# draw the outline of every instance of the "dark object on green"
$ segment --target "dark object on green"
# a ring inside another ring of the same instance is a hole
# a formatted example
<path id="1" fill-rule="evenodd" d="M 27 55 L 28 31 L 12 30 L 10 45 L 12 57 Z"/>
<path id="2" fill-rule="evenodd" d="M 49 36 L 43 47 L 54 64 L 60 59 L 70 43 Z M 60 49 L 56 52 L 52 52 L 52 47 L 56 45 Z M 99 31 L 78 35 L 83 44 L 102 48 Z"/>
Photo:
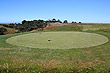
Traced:
<path id="1" fill-rule="evenodd" d="M 52 40 L 47 40 L 50 41 Z"/>

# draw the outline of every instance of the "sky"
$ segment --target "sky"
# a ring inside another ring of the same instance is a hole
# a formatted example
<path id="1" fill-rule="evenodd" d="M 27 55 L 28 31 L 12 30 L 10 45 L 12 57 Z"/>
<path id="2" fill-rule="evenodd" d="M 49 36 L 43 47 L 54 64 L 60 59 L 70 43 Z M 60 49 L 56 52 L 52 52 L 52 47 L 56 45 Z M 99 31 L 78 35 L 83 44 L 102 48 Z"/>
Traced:
<path id="1" fill-rule="evenodd" d="M 20 23 L 24 20 L 37 20 L 39 19 L 46 20 L 54 18 L 62 20 L 60 21 L 68 20 L 68 22 L 77 21 L 75 22 L 90 23 L 110 23 L 110 0 L 0 0 L 0 23 Z"/>

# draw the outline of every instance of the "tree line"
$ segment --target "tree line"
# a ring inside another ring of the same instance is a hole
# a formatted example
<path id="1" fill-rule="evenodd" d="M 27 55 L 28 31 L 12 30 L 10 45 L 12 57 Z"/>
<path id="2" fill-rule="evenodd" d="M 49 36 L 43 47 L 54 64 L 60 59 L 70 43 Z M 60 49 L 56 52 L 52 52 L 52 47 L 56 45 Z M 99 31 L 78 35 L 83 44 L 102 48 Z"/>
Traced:
<path id="1" fill-rule="evenodd" d="M 69 23 L 67 22 L 69 21 L 65 20 L 62 22 L 59 18 L 57 21 L 54 17 L 52 20 L 46 20 L 48 21 L 40 20 L 35 20 L 31 21 L 23 20 L 22 23 L 17 23 L 19 24 L 13 23 L 12 23 L 8 25 L 2 25 L 5 27 L 14 28 L 15 30 L 19 30 L 17 31 L 15 32 L 17 33 L 24 32 L 28 32 L 35 29 L 39 29 L 39 27 L 42 31 L 44 27 L 45 27 L 50 23 L 57 23 L 55 22 L 64 23 Z M 2 28 L 4 27 L 0 28 L 0 32 L 2 32 L 0 34 L 2 34 L 7 31 L 6 28 Z M 77 23 L 75 22 L 71 21 L 73 22 L 71 23 Z M 80 21 L 79 23 L 81 23 Z"/>
<path id="2" fill-rule="evenodd" d="M 41 28 L 43 31 L 43 28 L 47 26 L 48 21 L 41 20 L 37 20 L 29 21 L 24 20 L 23 19 L 22 24 L 18 24 L 15 26 L 15 30 L 16 29 L 22 32 L 26 32 L 36 29 Z"/>

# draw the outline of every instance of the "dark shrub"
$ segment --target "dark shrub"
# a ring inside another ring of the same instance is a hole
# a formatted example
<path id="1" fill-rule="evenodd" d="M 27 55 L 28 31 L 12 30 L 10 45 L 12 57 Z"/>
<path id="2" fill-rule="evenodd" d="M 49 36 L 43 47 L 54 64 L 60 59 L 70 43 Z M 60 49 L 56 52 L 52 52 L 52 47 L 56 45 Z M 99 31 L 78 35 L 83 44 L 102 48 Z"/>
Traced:
<path id="1" fill-rule="evenodd" d="M 81 23 L 80 21 L 79 23 Z"/>
<path id="2" fill-rule="evenodd" d="M 0 35 L 6 34 L 4 33 L 7 32 L 7 29 L 3 27 L 0 27 Z"/>

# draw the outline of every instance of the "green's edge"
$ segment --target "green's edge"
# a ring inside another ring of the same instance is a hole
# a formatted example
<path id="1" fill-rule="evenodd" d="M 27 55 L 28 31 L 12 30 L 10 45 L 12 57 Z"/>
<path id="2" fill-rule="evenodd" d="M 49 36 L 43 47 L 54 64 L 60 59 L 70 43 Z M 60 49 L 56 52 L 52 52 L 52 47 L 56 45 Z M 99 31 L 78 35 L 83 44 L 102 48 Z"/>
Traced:
<path id="1" fill-rule="evenodd" d="M 30 32 L 18 33 L 5 35 L 0 36 L 0 47 L 5 48 L 12 48 L 10 49 L 19 48 L 27 48 L 29 47 L 25 47 L 13 45 L 6 42 L 7 39 L 15 36 L 27 34 L 33 33 L 44 32 L 82 32 L 95 33 L 100 34 L 109 38 L 108 39 L 110 38 L 105 34 L 101 33 L 104 31 L 102 30 L 89 30 L 87 31 L 36 31 Z M 93 46 L 96 47 L 97 47 L 97 46 Z M 103 43 L 102 45 L 104 45 Z M 97 45 L 99 46 L 101 45 Z M 89 46 L 88 48 L 90 48 Z M 105 29 L 105 31 L 106 31 L 106 30 Z M 109 41 L 108 40 L 108 42 L 109 42 Z M 105 44 L 106 44 L 106 43 L 105 42 Z M 39 48 L 38 47 L 38 49 L 39 49 Z M 83 49 L 83 48 L 82 47 L 82 49 Z"/>

